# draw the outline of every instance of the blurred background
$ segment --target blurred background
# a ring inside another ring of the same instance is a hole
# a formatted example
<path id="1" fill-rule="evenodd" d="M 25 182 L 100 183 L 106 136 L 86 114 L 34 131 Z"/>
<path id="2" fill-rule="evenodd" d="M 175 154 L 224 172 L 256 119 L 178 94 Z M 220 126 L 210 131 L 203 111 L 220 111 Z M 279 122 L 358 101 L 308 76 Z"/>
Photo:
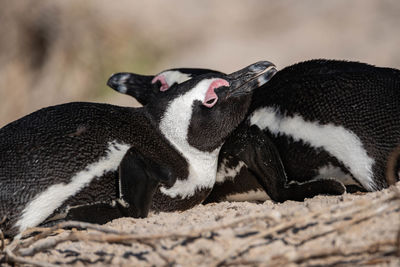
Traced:
<path id="1" fill-rule="evenodd" d="M 170 67 L 203 67 L 230 72 L 259 60 L 270 60 L 280 68 L 297 62 L 315 58 L 329 58 L 361 61 L 376 65 L 400 68 L 400 2 L 396 0 L 343 0 L 329 1 L 305 0 L 301 1 L 291 0 L 249 0 L 245 1 L 231 0 L 184 0 L 109 1 L 103 0 L 50 0 L 22 1 L 1 0 L 0 5 L 0 127 L 20 117 L 45 106 L 74 101 L 85 101 L 104 102 L 125 105 L 138 105 L 132 98 L 116 93 L 104 84 L 113 72 L 127 71 L 145 74 L 153 74 Z"/>

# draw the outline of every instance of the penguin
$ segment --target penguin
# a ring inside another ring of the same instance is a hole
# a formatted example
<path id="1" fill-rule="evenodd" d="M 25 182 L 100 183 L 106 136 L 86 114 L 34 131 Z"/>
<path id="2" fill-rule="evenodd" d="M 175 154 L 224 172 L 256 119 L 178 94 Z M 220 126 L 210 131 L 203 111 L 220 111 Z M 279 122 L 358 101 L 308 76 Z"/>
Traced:
<path id="1" fill-rule="evenodd" d="M 107 84 L 110 87 L 120 93 L 129 95 L 135 98 L 140 104 L 145 105 L 152 101 L 157 101 L 157 97 L 159 93 L 167 91 L 172 85 L 179 84 L 199 75 L 210 74 L 222 74 L 222 72 L 208 69 L 192 68 L 176 68 L 172 69 L 166 70 L 156 75 L 142 75 L 126 72 L 121 72 L 114 74 L 108 79 Z"/>
<path id="2" fill-rule="evenodd" d="M 0 218 L 6 218 L 0 229 L 8 236 L 15 236 L 30 227 L 63 219 L 76 219 L 90 222 L 103 223 L 122 216 L 146 217 L 149 211 L 171 211 L 188 209 L 202 202 L 210 192 L 215 182 L 219 151 L 224 141 L 244 118 L 251 101 L 252 90 L 267 81 L 274 68 L 271 62 L 258 62 L 231 74 L 208 73 L 193 78 L 160 95 L 158 99 L 141 108 L 120 107 L 108 104 L 77 102 L 48 107 L 37 111 L 0 128 Z"/>
<path id="3" fill-rule="evenodd" d="M 227 140 L 221 150 L 216 184 L 208 199 L 209 201 L 226 200 L 265 200 L 270 198 L 276 201 L 284 201 L 288 199 L 300 200 L 313 194 L 304 190 L 308 185 L 319 193 L 341 194 L 340 185 L 345 185 L 348 191 L 358 190 L 367 191 L 379 190 L 388 186 L 385 173 L 392 165 L 386 167 L 388 159 L 399 143 L 400 124 L 395 122 L 400 110 L 399 104 L 400 71 L 392 68 L 381 68 L 363 63 L 334 60 L 310 60 L 287 67 L 281 70 L 267 83 L 255 90 L 247 119 Z M 278 170 L 271 170 L 272 165 L 268 165 L 274 154 L 269 150 L 277 150 L 286 173 L 277 176 Z M 389 173 L 398 173 L 390 169 Z M 242 152 L 241 158 L 236 156 Z M 247 138 L 247 143 L 242 141 Z"/>

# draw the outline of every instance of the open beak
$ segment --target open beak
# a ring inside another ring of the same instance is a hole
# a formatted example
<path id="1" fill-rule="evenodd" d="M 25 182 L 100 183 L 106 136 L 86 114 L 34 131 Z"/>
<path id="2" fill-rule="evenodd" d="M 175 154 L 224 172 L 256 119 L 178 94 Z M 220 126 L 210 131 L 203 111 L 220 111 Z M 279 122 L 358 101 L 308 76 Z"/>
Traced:
<path id="1" fill-rule="evenodd" d="M 227 97 L 235 96 L 235 97 L 247 94 L 251 92 L 255 89 L 262 86 L 272 78 L 277 71 L 274 64 L 270 62 L 266 61 L 260 61 L 228 75 L 226 76 L 230 82 L 230 90 Z"/>

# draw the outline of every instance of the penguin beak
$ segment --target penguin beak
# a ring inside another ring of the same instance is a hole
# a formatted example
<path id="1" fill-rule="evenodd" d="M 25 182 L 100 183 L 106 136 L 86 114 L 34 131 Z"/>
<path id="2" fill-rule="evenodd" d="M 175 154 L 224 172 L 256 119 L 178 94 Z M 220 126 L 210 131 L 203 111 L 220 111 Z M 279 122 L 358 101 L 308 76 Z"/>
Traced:
<path id="1" fill-rule="evenodd" d="M 274 64 L 270 62 L 266 61 L 260 61 L 228 75 L 226 76 L 230 82 L 230 90 L 227 97 L 231 96 L 236 97 L 248 94 L 252 92 L 255 89 L 262 86 L 272 78 L 277 71 Z"/>
<path id="2" fill-rule="evenodd" d="M 127 89 L 125 88 L 134 87 L 135 89 L 139 89 L 144 87 L 148 87 L 148 83 L 149 85 L 154 76 L 148 76 L 125 72 L 119 72 L 121 73 L 116 73 L 111 76 L 107 81 L 107 85 L 115 90 L 125 94 Z"/>
<path id="3" fill-rule="evenodd" d="M 149 87 L 154 76 L 148 76 L 125 72 L 121 72 L 112 75 L 107 81 L 107 85 L 113 89 L 123 94 L 129 95 L 135 98 L 143 105 L 146 105 L 153 93 L 151 88 Z"/>

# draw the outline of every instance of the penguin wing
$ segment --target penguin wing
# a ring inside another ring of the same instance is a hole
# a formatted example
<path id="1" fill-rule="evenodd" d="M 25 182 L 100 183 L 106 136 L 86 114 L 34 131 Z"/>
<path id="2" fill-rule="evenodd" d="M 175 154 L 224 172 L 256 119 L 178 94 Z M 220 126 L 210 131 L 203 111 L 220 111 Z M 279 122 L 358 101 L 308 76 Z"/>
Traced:
<path id="1" fill-rule="evenodd" d="M 280 202 L 287 200 L 295 200 L 300 201 L 321 194 L 339 195 L 345 193 L 345 188 L 343 184 L 336 180 L 332 179 L 311 180 L 304 183 L 288 183 L 288 181 L 285 170 L 278 151 L 275 145 L 269 137 L 260 129 L 254 125 L 241 133 L 241 137 L 242 143 L 234 148 L 239 150 L 236 154 L 246 165 L 249 170 L 256 178 L 259 183 L 272 200 Z"/>
<path id="2" fill-rule="evenodd" d="M 130 148 L 125 155 L 119 166 L 119 194 L 120 200 L 118 201 L 124 210 L 125 216 L 138 217 L 143 218 L 147 216 L 151 205 L 153 196 L 160 184 L 171 186 L 175 183 L 176 177 L 171 167 L 165 164 L 161 164 L 153 160 L 152 158 L 145 156 L 134 148 Z"/>
<path id="3" fill-rule="evenodd" d="M 102 224 L 121 217 L 129 217 L 142 218 L 147 216 L 151 205 L 153 196 L 155 192 L 160 184 L 171 185 L 175 182 L 176 178 L 171 168 L 165 165 L 161 165 L 150 158 L 144 156 L 134 148 L 130 148 L 125 155 L 119 166 L 119 176 L 118 181 L 119 189 L 119 199 L 110 203 L 94 203 L 70 208 L 66 217 L 67 220 L 74 220 Z"/>

